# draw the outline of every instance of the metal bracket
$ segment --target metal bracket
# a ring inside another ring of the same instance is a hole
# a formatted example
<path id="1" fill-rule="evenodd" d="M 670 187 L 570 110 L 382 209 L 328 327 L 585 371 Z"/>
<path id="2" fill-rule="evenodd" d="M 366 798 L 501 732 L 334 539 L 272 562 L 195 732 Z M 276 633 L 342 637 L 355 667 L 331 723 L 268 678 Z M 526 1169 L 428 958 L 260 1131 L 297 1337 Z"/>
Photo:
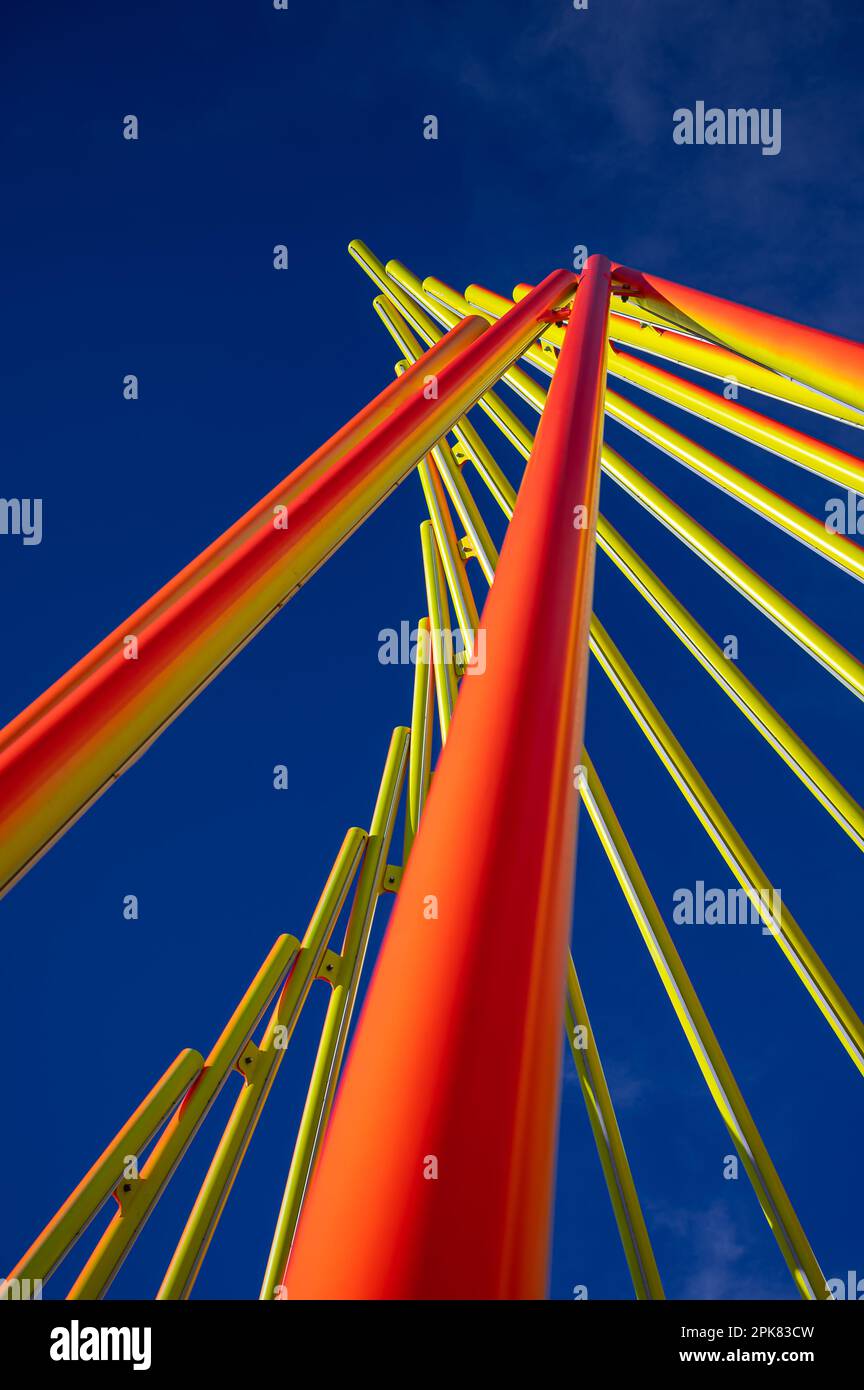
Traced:
<path id="1" fill-rule="evenodd" d="M 139 1187 L 143 1180 L 140 1174 L 134 1178 L 122 1178 L 112 1193 L 122 1216 L 135 1199 Z"/>
<path id="2" fill-rule="evenodd" d="M 332 950 L 328 950 L 323 959 L 316 979 L 324 980 L 333 986 L 339 983 L 342 961 L 342 957 Z"/>
<path id="3" fill-rule="evenodd" d="M 251 1081 L 261 1055 L 260 1050 L 251 1038 L 241 1052 L 235 1064 L 235 1068 L 244 1078 L 247 1083 Z"/>
<path id="4" fill-rule="evenodd" d="M 403 870 L 403 866 L 391 865 L 388 864 L 385 869 L 382 881 L 381 892 L 388 892 L 397 893 L 402 880 Z"/>

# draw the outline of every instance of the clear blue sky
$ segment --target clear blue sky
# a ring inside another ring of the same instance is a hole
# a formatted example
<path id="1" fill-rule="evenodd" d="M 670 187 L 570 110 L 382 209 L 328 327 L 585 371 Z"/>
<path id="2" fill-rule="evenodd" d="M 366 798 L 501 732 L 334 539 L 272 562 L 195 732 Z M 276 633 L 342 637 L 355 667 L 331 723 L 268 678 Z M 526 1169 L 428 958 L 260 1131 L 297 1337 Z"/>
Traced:
<path id="1" fill-rule="evenodd" d="M 344 250 L 352 236 L 460 287 L 476 279 L 500 291 L 571 262 L 573 244 L 847 335 L 862 337 L 859 286 L 862 13 L 851 1 L 594 0 L 580 13 L 566 0 L 348 4 L 244 3 L 43 6 L 8 15 L 2 130 L 4 182 L 3 495 L 44 499 L 42 545 L 0 536 L 0 722 L 9 719 L 390 380 L 395 353 L 370 308 L 370 286 Z M 0 1262 L 12 1263 L 181 1047 L 208 1049 L 278 932 L 302 932 L 346 826 L 367 823 L 391 727 L 409 720 L 411 672 L 378 664 L 378 630 L 421 614 L 420 486 L 412 479 L 1 905 L 4 947 L 0 1002 L 6 1040 Z M 582 824 L 573 948 L 668 1295 L 790 1297 L 794 1291 L 747 1180 L 722 1181 L 730 1144 L 587 822 Z M 772 942 L 754 927 L 676 927 L 680 949 L 827 1276 L 864 1273 L 864 1220 L 859 1203 L 862 1082 Z M 603 558 L 595 595 L 598 612 L 858 1009 L 864 1007 L 860 855 Z M 742 667 L 860 800 L 864 784 L 859 703 L 605 481 L 602 507 L 717 638 L 737 634 Z M 668 921 L 675 888 L 733 881 L 598 669 L 591 686 L 587 742 Z M 298 1031 L 197 1286 L 200 1297 L 256 1297 L 284 1182 L 324 993 Z M 610 426 L 611 441 L 858 654 L 864 647 L 856 583 Z M 627 1298 L 632 1293 L 573 1069 L 566 1061 L 551 1294 Z M 118 1297 L 153 1294 L 231 1102 L 226 1092 L 112 1289 Z M 782 108 L 782 153 L 674 145 L 671 112 L 701 99 L 710 105 Z M 821 515 L 831 486 L 718 435 L 717 450 Z M 825 427 L 824 437 L 858 450 L 862 436 Z M 273 764 L 288 764 L 289 791 L 272 790 Z M 289 246 L 289 271 L 272 270 L 273 244 Z M 121 399 L 125 374 L 140 376 L 140 400 Z M 122 117 L 139 116 L 140 140 L 122 140 Z M 123 921 L 123 897 L 139 897 L 140 921 Z M 78 1255 L 46 1291 L 66 1293 Z M 424 115 L 438 115 L 439 141 L 422 139 Z M 487 434 L 514 481 L 518 460 Z M 813 416 L 783 417 L 819 432 Z"/>

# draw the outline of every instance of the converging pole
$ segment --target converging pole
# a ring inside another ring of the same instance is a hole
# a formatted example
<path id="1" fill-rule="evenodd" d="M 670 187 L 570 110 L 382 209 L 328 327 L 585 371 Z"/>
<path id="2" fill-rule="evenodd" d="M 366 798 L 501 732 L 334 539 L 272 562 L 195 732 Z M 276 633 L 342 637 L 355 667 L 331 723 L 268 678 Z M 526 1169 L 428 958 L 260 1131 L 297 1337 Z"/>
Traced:
<path id="1" fill-rule="evenodd" d="M 546 1291 L 568 945 L 572 908 L 578 793 L 574 774 L 582 746 L 611 274 L 608 260 L 595 255 L 582 276 L 538 435 L 480 624 L 486 635 L 486 664 L 466 676 L 401 885 L 285 1274 L 285 1298 L 541 1298 Z"/>
<path id="2" fill-rule="evenodd" d="M 568 300 L 576 283 L 573 274 L 559 269 L 492 327 L 480 319 L 464 319 L 329 441 L 0 733 L 0 893 L 6 890 L 165 728 L 409 473 L 416 463 L 536 338 L 545 316 Z"/>

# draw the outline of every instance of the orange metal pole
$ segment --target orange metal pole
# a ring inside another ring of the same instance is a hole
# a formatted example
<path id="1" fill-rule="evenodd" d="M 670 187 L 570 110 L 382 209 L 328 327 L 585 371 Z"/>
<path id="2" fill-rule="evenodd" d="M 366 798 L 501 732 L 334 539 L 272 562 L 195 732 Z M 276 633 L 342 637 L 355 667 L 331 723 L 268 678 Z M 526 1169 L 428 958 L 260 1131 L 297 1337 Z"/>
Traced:
<path id="1" fill-rule="evenodd" d="M 568 943 L 571 918 L 578 796 L 573 777 L 582 747 L 610 288 L 610 262 L 595 255 L 582 277 L 549 396 L 481 623 L 486 630 L 486 672 L 466 677 L 411 853 L 283 1281 L 287 1298 L 538 1298 L 546 1289 Z"/>
<path id="2" fill-rule="evenodd" d="M 416 463 L 536 338 L 545 314 L 566 302 L 575 287 L 574 275 L 558 270 L 494 326 L 479 319 L 463 320 L 345 427 L 0 734 L 0 892 L 5 891 L 177 715 L 406 476 Z"/>
<path id="3" fill-rule="evenodd" d="M 864 410 L 864 345 L 859 343 L 712 295 L 665 279 L 617 265 L 612 270 L 618 294 L 625 290 L 636 302 L 686 331 L 705 335 L 724 346 L 856 408 Z"/>

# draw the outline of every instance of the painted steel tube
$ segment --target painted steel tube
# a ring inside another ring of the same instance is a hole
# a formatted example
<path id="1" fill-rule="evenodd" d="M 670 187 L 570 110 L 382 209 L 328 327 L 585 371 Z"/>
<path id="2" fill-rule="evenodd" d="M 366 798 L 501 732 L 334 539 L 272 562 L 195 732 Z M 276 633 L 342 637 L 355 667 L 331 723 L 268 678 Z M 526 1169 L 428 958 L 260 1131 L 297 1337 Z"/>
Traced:
<path id="1" fill-rule="evenodd" d="M 346 834 L 301 943 L 299 951 L 273 1011 L 260 1047 L 251 1052 L 252 1063 L 241 1062 L 245 1083 L 238 1096 L 156 1297 L 160 1300 L 188 1299 L 226 1204 L 310 990 L 317 977 L 335 927 L 364 852 L 368 834 L 354 826 Z"/>
<path id="2" fill-rule="evenodd" d="M 613 272 L 617 285 L 626 288 L 634 301 L 686 332 L 697 333 L 815 389 L 826 396 L 864 410 L 864 345 L 859 343 L 653 275 L 616 265 Z"/>
<path id="3" fill-rule="evenodd" d="M 573 294 L 574 276 L 557 270 L 507 318 L 490 328 L 481 319 L 461 324 L 371 404 L 376 427 L 350 425 L 352 445 L 324 446 L 244 519 L 179 576 L 0 735 L 0 887 L 4 891 L 151 741 L 383 500 L 413 466 L 536 337 L 543 315 Z M 134 649 L 123 641 L 135 637 Z"/>
<path id="4" fill-rule="evenodd" d="M 803 1299 L 830 1299 L 822 1271 L 772 1161 L 646 881 L 594 767 L 586 753 L 580 785 L 583 800 L 710 1093 L 735 1144 L 773 1234 Z"/>
<path id="5" fill-rule="evenodd" d="M 582 744 L 610 278 L 608 261 L 593 257 L 576 297 L 561 359 L 482 619 L 488 641 L 485 673 L 465 678 L 364 1008 L 284 1281 L 288 1298 L 538 1298 L 546 1291 L 567 956 L 571 911 L 578 798 L 572 777 Z M 423 1016 L 418 1020 L 414 982 L 422 982 Z M 584 508 L 585 526 L 574 527 L 574 507 Z"/>
<path id="6" fill-rule="evenodd" d="M 572 956 L 568 963 L 567 998 L 567 1035 L 609 1195 L 637 1299 L 642 1300 L 663 1300 L 665 1295 L 602 1064 Z"/>
<path id="7" fill-rule="evenodd" d="M 121 1178 L 129 1156 L 141 1153 L 205 1065 L 201 1054 L 189 1048 L 180 1053 L 16 1265 L 4 1283 L 14 1280 L 47 1280 L 109 1198 Z M 0 1299 L 4 1295 L 0 1283 Z"/>
<path id="8" fill-rule="evenodd" d="M 118 1187 L 118 1208 L 67 1296 L 72 1301 L 103 1298 L 173 1173 L 247 1045 L 254 1030 L 285 977 L 299 949 L 300 942 L 291 935 L 279 936 L 209 1055 L 203 1067 L 160 1136 L 137 1177 Z"/>
<path id="9" fill-rule="evenodd" d="M 341 953 L 341 958 L 324 1024 L 260 1294 L 262 1300 L 281 1299 L 284 1295 L 284 1272 L 290 1256 L 297 1225 L 324 1138 L 340 1072 L 378 900 L 381 894 L 407 767 L 410 730 L 400 727 L 393 730 Z"/>

